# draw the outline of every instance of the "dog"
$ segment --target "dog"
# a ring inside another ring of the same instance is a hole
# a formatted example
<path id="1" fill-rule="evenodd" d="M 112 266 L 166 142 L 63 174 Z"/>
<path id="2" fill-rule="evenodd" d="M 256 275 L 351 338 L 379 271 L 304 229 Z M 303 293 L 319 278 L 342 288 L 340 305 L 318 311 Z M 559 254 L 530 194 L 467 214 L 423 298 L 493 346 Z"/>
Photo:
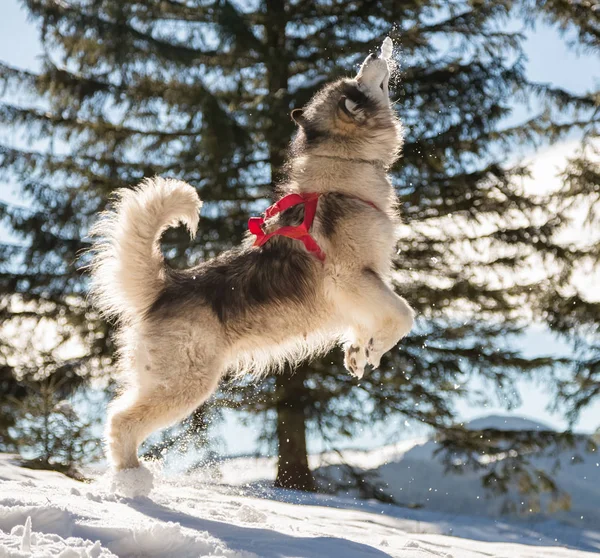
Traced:
<path id="1" fill-rule="evenodd" d="M 123 391 L 110 406 L 106 438 L 109 458 L 116 471 L 138 467 L 138 447 L 150 433 L 183 419 L 210 396 L 225 373 L 261 375 L 288 362 L 294 363 L 342 344 L 346 368 L 359 379 L 367 365 L 377 368 L 383 354 L 393 348 L 412 328 L 415 312 L 391 287 L 392 263 L 395 253 L 399 220 L 397 200 L 386 170 L 399 158 L 403 139 L 402 126 L 391 106 L 388 93 L 389 67 L 382 55 L 370 54 L 355 77 L 328 84 L 303 108 L 291 112 L 298 127 L 286 166 L 287 180 L 278 187 L 278 203 L 267 211 L 264 219 L 250 220 L 250 232 L 240 246 L 188 270 L 175 270 L 165 264 L 159 243 L 162 232 L 182 222 L 194 238 L 198 226 L 201 201 L 192 186 L 173 179 L 146 179 L 137 188 L 119 190 L 114 208 L 103 215 L 91 232 L 94 237 L 91 285 L 91 298 L 103 315 L 118 319 L 118 359 L 123 378 Z"/>

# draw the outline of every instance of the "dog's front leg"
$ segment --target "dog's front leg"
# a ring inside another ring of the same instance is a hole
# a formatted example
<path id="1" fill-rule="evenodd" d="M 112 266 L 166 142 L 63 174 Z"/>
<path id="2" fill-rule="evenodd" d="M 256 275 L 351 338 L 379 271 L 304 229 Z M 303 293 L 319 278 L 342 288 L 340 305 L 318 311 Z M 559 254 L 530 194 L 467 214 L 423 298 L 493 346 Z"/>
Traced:
<path id="1" fill-rule="evenodd" d="M 414 312 L 405 300 L 399 296 L 372 270 L 366 269 L 350 283 L 343 296 L 345 308 L 352 308 L 349 338 L 344 345 L 345 357 L 345 367 L 353 374 L 360 378 L 363 374 L 366 363 L 378 368 L 382 356 L 411 331 L 414 319 Z"/>
<path id="2" fill-rule="evenodd" d="M 360 328 L 353 328 L 351 335 L 351 339 L 344 343 L 344 366 L 349 372 L 360 379 L 364 374 L 364 370 L 369 361 L 370 352 L 367 347 L 369 338 L 367 331 Z"/>

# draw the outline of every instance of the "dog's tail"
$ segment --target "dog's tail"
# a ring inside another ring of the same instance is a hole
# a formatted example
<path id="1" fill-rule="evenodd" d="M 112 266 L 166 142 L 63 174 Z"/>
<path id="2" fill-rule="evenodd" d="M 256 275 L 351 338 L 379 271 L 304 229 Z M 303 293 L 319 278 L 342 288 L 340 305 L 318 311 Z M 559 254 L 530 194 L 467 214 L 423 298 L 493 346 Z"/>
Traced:
<path id="1" fill-rule="evenodd" d="M 167 275 L 159 243 L 161 235 L 168 228 L 183 222 L 193 239 L 197 230 L 200 210 L 202 203 L 193 187 L 179 180 L 156 178 L 144 180 L 137 188 L 117 190 L 114 209 L 106 212 L 89 233 L 97 239 L 92 247 L 93 256 L 91 265 L 92 277 L 90 294 L 95 305 L 106 317 L 115 316 L 125 320 L 142 315 L 154 302 L 163 288 Z"/>

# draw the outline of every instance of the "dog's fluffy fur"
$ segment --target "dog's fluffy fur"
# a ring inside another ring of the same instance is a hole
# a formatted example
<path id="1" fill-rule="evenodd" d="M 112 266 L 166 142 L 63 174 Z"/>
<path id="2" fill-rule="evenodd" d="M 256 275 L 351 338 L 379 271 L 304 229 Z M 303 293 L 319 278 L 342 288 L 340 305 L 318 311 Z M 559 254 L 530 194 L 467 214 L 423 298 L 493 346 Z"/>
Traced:
<path id="1" fill-rule="evenodd" d="M 253 236 L 240 246 L 192 269 L 177 271 L 166 266 L 158 243 L 164 230 L 181 222 L 195 236 L 201 202 L 192 187 L 180 181 L 157 178 L 145 181 L 135 189 L 119 191 L 115 208 L 100 220 L 93 231 L 97 238 L 92 269 L 92 297 L 103 314 L 119 318 L 120 364 L 124 374 L 124 391 L 111 406 L 106 437 L 110 458 L 117 470 L 137 467 L 137 447 L 152 432 L 182 419 L 211 395 L 224 373 L 261 373 L 330 348 L 339 341 L 344 344 L 346 368 L 360 378 L 366 365 L 378 366 L 380 357 L 411 330 L 414 311 L 389 287 L 398 221 L 395 194 L 385 171 L 400 155 L 402 128 L 391 107 L 387 93 L 388 69 L 385 61 L 372 55 L 366 59 L 357 77 L 332 83 L 319 92 L 305 108 L 291 114 L 299 126 L 288 163 L 288 180 L 280 186 L 281 195 L 292 192 L 322 192 L 311 233 L 327 256 L 324 264 L 307 252 L 301 242 L 277 236 L 260 248 L 252 247 Z M 301 222 L 304 206 L 296 206 L 267 222 L 267 229 Z"/>

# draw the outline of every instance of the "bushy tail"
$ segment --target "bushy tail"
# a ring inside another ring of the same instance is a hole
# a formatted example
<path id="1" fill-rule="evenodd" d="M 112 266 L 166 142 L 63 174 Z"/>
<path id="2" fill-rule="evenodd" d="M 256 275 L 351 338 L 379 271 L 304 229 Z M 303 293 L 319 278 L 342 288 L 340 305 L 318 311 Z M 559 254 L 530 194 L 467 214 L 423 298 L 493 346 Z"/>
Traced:
<path id="1" fill-rule="evenodd" d="M 202 203 L 193 187 L 181 181 L 170 179 L 155 178 L 145 180 L 134 189 L 117 190 L 115 208 L 106 212 L 92 229 L 90 234 L 98 239 L 93 246 L 91 297 L 97 308 L 106 316 L 117 316 L 122 319 L 134 319 L 150 308 L 162 289 L 165 279 L 164 261 L 159 244 L 162 233 L 168 228 L 183 222 L 193 239 L 197 230 L 200 210 Z"/>

